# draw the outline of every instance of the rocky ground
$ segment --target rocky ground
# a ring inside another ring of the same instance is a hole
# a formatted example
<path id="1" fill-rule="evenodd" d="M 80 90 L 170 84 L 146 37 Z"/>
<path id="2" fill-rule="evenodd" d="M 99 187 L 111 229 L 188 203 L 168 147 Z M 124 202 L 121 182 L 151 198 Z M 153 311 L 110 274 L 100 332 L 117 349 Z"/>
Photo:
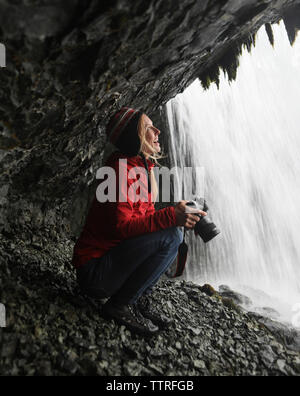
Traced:
<path id="1" fill-rule="evenodd" d="M 134 335 L 123 326 L 119 326 L 112 321 L 106 321 L 101 316 L 101 303 L 81 296 L 76 285 L 74 272 L 69 264 L 73 243 L 67 241 L 44 245 L 33 245 L 1 239 L 0 271 L 0 301 L 5 304 L 7 312 L 7 327 L 0 330 L 0 375 L 189 375 L 300 375 L 300 353 L 286 348 L 283 341 L 271 334 L 267 328 L 256 320 L 254 316 L 243 311 L 234 304 L 232 299 L 223 298 L 208 287 L 204 288 L 189 282 L 164 279 L 157 285 L 152 299 L 167 313 L 174 317 L 175 322 L 169 329 L 150 339 Z"/>

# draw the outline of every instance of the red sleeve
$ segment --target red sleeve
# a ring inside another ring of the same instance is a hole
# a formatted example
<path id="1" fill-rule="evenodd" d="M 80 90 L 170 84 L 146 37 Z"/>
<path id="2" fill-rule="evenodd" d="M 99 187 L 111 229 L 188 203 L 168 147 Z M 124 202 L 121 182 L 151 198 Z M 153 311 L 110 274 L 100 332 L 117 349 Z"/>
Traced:
<path id="1" fill-rule="evenodd" d="M 168 207 L 155 212 L 144 216 L 138 217 L 132 217 L 132 207 L 130 203 L 117 203 L 115 210 L 115 216 L 116 221 L 115 228 L 115 237 L 118 239 L 123 239 L 157 231 L 171 227 L 176 226 L 176 220 L 174 207 Z"/>
<path id="2" fill-rule="evenodd" d="M 147 233 L 155 232 L 164 229 L 171 227 L 176 226 L 175 208 L 171 206 L 157 211 L 156 212 L 153 206 L 153 210 L 148 210 L 144 216 L 136 217 L 133 216 L 133 202 L 129 199 L 127 193 L 126 195 L 124 190 L 124 196 L 127 196 L 127 202 L 111 202 L 107 203 L 111 220 L 110 224 L 111 226 L 110 230 L 115 238 L 120 240 L 133 237 Z M 117 184 L 117 198 L 119 195 L 119 180 L 118 169 L 116 166 Z M 127 184 L 123 187 L 128 189 L 130 185 L 133 181 L 127 179 Z"/>
<path id="3" fill-rule="evenodd" d="M 148 208 L 146 212 L 146 216 L 147 215 L 155 213 L 155 208 L 153 202 Z"/>

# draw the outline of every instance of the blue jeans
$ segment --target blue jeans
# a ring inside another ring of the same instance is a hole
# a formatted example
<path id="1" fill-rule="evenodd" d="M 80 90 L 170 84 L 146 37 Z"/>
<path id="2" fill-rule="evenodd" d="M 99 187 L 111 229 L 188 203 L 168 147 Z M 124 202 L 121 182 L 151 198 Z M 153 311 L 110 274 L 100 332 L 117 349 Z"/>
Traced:
<path id="1" fill-rule="evenodd" d="M 77 276 L 78 282 L 83 292 L 93 297 L 100 298 L 111 297 L 112 301 L 118 304 L 134 304 L 142 294 L 149 294 L 152 288 L 157 282 L 161 276 L 173 262 L 177 255 L 179 246 L 183 239 L 183 234 L 179 227 L 172 227 L 167 229 L 152 233 L 144 234 L 140 236 L 124 240 L 118 245 L 110 250 L 102 257 L 93 259 L 77 270 Z"/>

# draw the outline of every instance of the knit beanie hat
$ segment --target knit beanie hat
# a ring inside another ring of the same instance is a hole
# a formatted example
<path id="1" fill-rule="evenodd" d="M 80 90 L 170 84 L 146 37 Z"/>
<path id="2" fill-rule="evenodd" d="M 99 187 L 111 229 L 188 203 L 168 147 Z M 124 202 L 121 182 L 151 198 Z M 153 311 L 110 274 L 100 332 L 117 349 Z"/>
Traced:
<path id="1" fill-rule="evenodd" d="M 141 143 L 138 134 L 138 125 L 140 118 L 144 112 L 141 110 L 127 107 L 123 107 L 112 116 L 107 126 L 106 130 L 108 141 L 118 148 L 123 154 L 130 156 L 135 156 L 139 155 Z M 148 176 L 148 192 L 151 193 L 151 183 L 149 171 L 147 162 L 145 156 L 141 153 Z"/>
<path id="2" fill-rule="evenodd" d="M 107 125 L 106 131 L 108 139 L 108 141 L 118 148 L 123 154 L 130 156 L 134 156 L 138 155 L 140 148 L 140 139 L 138 135 L 138 124 L 143 111 L 127 107 L 123 107 L 113 115 Z"/>

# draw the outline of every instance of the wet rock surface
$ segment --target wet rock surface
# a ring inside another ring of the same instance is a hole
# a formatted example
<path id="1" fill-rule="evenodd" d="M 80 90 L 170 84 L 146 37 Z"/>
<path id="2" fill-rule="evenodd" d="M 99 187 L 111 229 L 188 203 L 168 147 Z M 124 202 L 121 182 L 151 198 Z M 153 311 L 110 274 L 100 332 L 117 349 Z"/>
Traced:
<path id="1" fill-rule="evenodd" d="M 229 298 L 233 300 L 236 304 L 243 306 L 251 306 L 252 303 L 250 298 L 240 293 L 238 293 L 232 290 L 227 286 L 225 285 L 221 285 L 219 288 L 219 292 L 222 297 Z"/>
<path id="2" fill-rule="evenodd" d="M 254 312 L 250 312 L 249 315 L 256 319 L 257 321 L 267 329 L 282 343 L 289 349 L 300 353 L 300 331 L 291 325 L 287 323 L 282 323 L 269 316 L 263 316 L 258 313 Z"/>
<path id="3" fill-rule="evenodd" d="M 253 315 L 238 311 L 224 304 L 218 295 L 209 296 L 201 291 L 201 287 L 190 282 L 162 279 L 154 290 L 151 301 L 176 320 L 172 326 L 149 340 L 133 334 L 123 326 L 103 319 L 100 314 L 102 302 L 90 299 L 81 295 L 76 285 L 75 274 L 69 263 L 73 243 L 67 240 L 45 246 L 42 251 L 21 241 L 13 243 L 2 238 L 1 247 L 5 253 L 0 258 L 1 281 L 0 286 L 0 301 L 6 305 L 7 317 L 7 327 L 0 330 L 0 374 L 5 375 L 226 375 L 300 375 L 300 353 L 287 348 L 284 343 L 274 337 L 268 329 L 260 324 Z"/>
<path id="4" fill-rule="evenodd" d="M 252 303 L 251 299 L 243 294 L 236 292 L 225 285 L 221 285 L 219 288 L 219 293 L 215 292 L 222 298 L 222 303 L 232 309 L 247 311 L 249 316 L 253 317 L 256 320 L 264 327 L 272 333 L 278 341 L 284 345 L 289 349 L 300 353 L 300 329 L 293 327 L 291 323 L 281 321 L 280 313 L 273 308 L 269 307 L 257 307 Z M 206 294 L 211 294 L 206 291 Z"/>

